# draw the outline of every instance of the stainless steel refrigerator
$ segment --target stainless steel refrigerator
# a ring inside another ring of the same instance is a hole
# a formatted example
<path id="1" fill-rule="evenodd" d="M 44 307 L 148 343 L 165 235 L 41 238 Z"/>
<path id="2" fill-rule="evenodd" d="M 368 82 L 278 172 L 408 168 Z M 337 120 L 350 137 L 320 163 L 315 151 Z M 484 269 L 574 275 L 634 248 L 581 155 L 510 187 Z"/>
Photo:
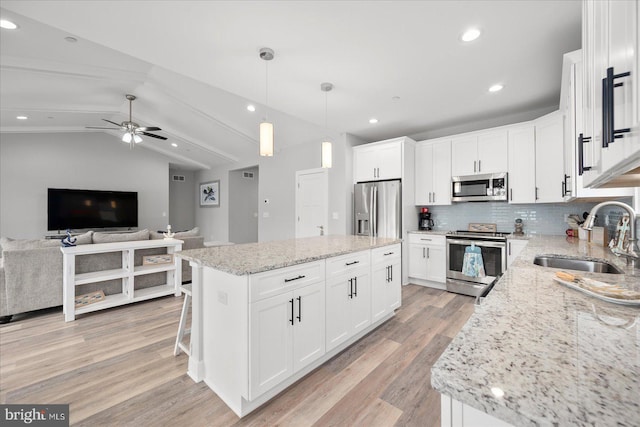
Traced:
<path id="1" fill-rule="evenodd" d="M 355 234 L 359 235 L 375 237 L 401 238 L 402 215 L 401 184 L 401 180 L 394 180 L 390 181 L 386 181 L 359 183 L 354 185 L 354 220 Z"/>

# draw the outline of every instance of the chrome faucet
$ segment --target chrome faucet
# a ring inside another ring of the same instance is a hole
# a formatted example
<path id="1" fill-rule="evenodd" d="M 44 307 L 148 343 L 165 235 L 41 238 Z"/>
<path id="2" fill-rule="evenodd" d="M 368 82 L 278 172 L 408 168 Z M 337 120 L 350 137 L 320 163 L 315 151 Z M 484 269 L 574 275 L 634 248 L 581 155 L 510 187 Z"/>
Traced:
<path id="1" fill-rule="evenodd" d="M 640 262 L 640 257 L 636 251 L 636 246 L 637 240 L 635 223 L 637 215 L 635 211 L 628 205 L 624 203 L 615 201 L 609 201 L 600 203 L 593 207 L 582 226 L 583 229 L 592 230 L 595 222 L 596 214 L 599 210 L 601 208 L 605 206 L 617 206 L 626 210 L 629 214 L 630 219 L 629 238 L 629 245 L 626 251 L 618 249 L 616 247 L 610 249 L 617 256 L 623 256 L 636 267 L 639 260 Z"/>

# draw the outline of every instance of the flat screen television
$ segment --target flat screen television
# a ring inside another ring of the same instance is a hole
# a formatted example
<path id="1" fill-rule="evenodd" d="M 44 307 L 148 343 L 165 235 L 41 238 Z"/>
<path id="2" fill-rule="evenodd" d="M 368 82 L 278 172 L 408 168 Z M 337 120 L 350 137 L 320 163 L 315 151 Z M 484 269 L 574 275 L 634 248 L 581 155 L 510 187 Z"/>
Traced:
<path id="1" fill-rule="evenodd" d="M 65 189 L 48 188 L 48 230 L 84 229 L 95 228 L 130 228 L 138 226 L 138 211 L 137 192 L 108 191 Z"/>

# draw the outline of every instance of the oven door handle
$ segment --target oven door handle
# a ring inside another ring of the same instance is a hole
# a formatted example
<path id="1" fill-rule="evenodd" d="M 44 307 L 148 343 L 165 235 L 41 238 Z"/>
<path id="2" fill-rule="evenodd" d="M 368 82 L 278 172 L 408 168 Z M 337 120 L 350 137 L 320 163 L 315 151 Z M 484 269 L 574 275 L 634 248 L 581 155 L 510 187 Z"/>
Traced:
<path id="1" fill-rule="evenodd" d="M 476 240 L 470 241 L 472 240 L 467 240 L 447 239 L 447 244 L 457 244 L 462 245 L 469 246 L 473 244 L 476 246 L 485 247 L 502 248 L 506 248 L 506 242 L 496 242 Z"/>

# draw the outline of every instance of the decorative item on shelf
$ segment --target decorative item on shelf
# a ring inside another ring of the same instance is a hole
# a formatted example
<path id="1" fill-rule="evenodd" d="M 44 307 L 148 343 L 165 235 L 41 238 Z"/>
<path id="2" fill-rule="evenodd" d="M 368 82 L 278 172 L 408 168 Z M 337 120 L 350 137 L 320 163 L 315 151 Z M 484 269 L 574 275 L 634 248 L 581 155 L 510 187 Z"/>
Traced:
<path id="1" fill-rule="evenodd" d="M 520 236 L 524 235 L 523 228 L 523 223 L 522 219 L 518 218 L 515 221 L 514 227 L 515 227 L 514 235 Z"/>
<path id="2" fill-rule="evenodd" d="M 71 247 L 76 246 L 76 244 L 77 238 L 71 236 L 71 230 L 67 229 L 66 232 L 67 236 L 61 240 L 61 243 L 63 247 Z"/>
<path id="3" fill-rule="evenodd" d="M 87 305 L 101 301 L 105 300 L 105 295 L 103 290 L 96 291 L 86 294 L 76 296 L 74 300 L 75 308 L 80 308 Z"/>
<path id="4" fill-rule="evenodd" d="M 267 120 L 268 100 L 268 62 L 274 58 L 275 53 L 271 48 L 260 48 L 259 55 L 260 59 L 265 60 L 265 115 L 264 120 L 260 123 L 259 130 L 260 139 L 259 142 L 259 152 L 260 156 L 266 156 L 268 157 L 273 156 L 274 148 L 274 131 L 273 124 Z"/>
<path id="5" fill-rule="evenodd" d="M 220 180 L 208 182 L 200 184 L 200 207 L 220 207 Z"/>
<path id="6" fill-rule="evenodd" d="M 174 234 L 176 233 L 172 232 L 171 225 L 167 225 L 167 231 L 165 232 L 163 232 L 164 239 L 171 239 L 176 235 Z"/>
<path id="7" fill-rule="evenodd" d="M 158 255 L 143 256 L 143 265 L 155 265 L 168 264 L 173 263 L 173 254 L 162 254 Z"/>
<path id="8" fill-rule="evenodd" d="M 321 168 L 332 168 L 332 145 L 327 134 L 326 140 L 322 142 L 321 147 Z M 325 132 L 329 133 L 328 132 L 327 120 L 328 102 L 328 92 L 334 88 L 332 83 L 325 82 L 320 85 L 321 89 L 325 94 Z"/>
<path id="9" fill-rule="evenodd" d="M 629 248 L 630 224 L 630 218 L 628 214 L 624 214 L 620 219 L 616 226 L 616 230 L 614 235 L 610 242 L 609 241 L 609 246 L 611 249 L 615 249 L 619 251 L 627 252 Z"/>

